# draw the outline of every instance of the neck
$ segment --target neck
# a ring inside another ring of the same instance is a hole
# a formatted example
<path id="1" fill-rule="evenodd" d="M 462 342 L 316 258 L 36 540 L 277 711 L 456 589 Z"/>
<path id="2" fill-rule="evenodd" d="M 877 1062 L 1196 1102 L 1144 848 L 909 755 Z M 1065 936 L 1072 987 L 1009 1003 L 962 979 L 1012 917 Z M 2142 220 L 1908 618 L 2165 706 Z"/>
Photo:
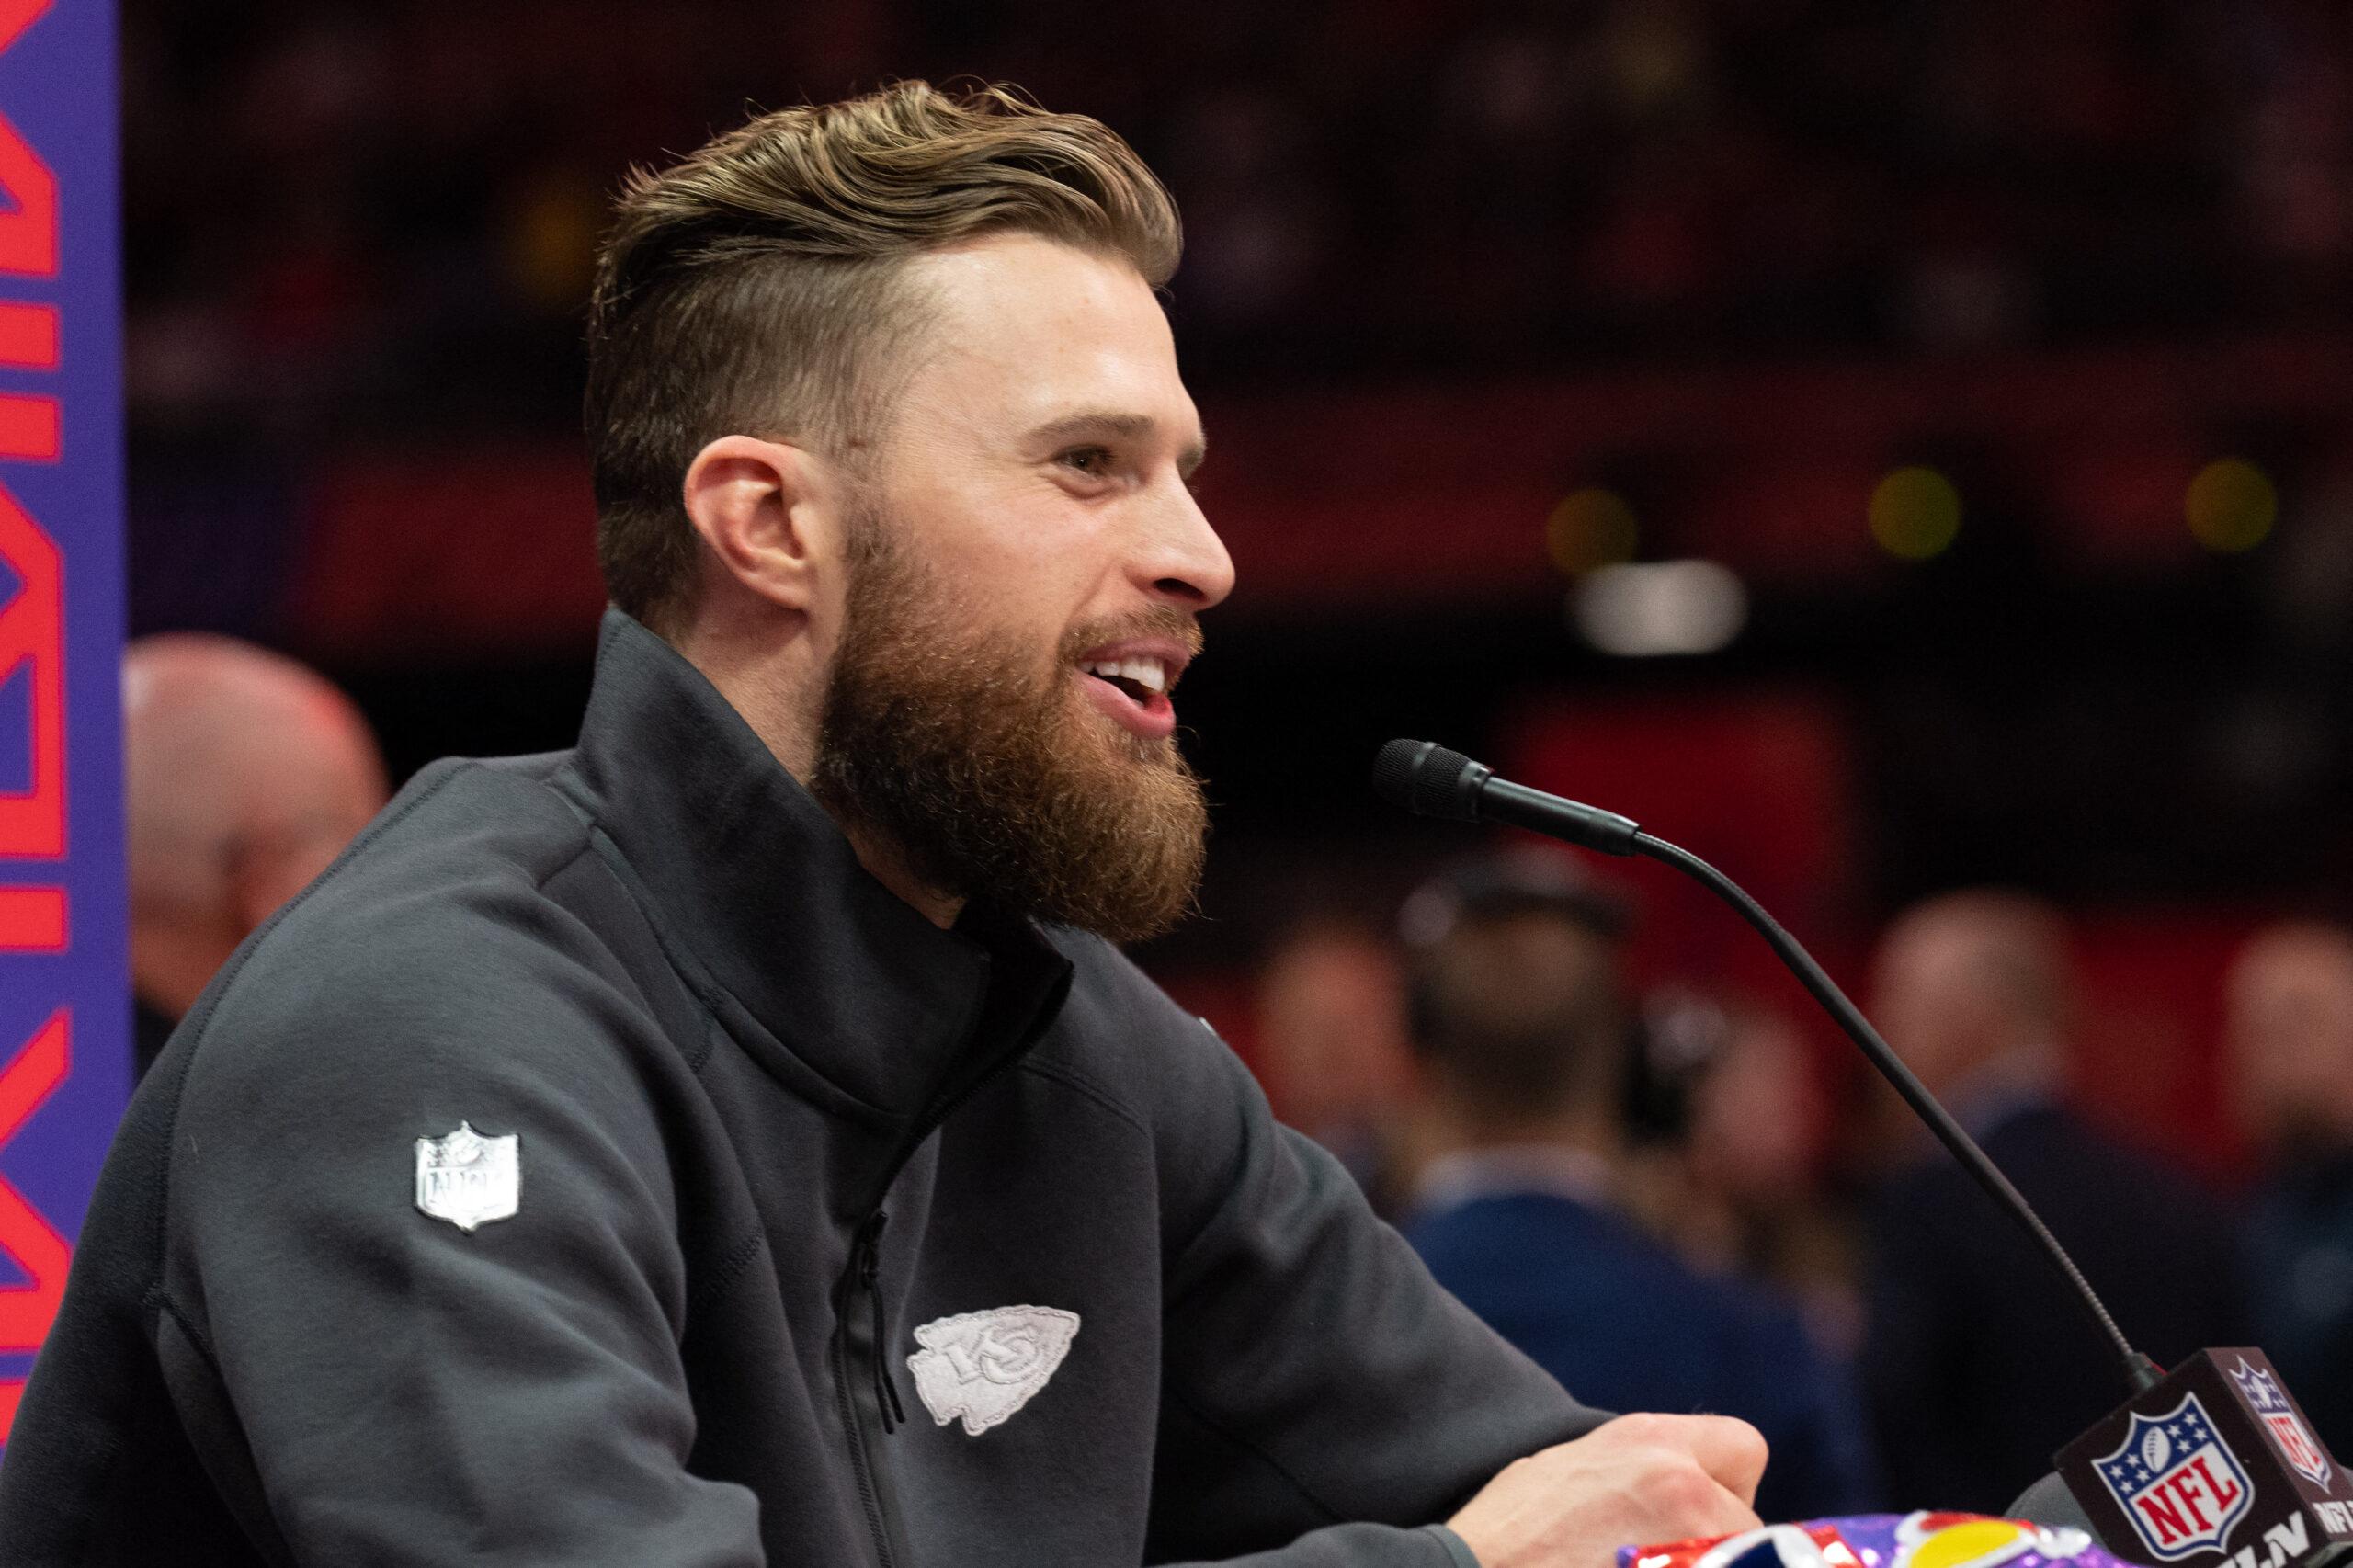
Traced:
<path id="1" fill-rule="evenodd" d="M 790 775 L 806 785 L 813 774 L 817 755 L 824 683 L 813 665 L 806 635 L 781 635 L 772 631 L 766 638 L 733 631 L 723 618 L 707 615 L 673 641 L 679 653 L 710 681 Z"/>
<path id="2" fill-rule="evenodd" d="M 1467 1105 L 1457 1096 L 1449 1096 L 1439 1111 L 1439 1138 L 1445 1153 L 1474 1153 L 1483 1150 L 1550 1145 L 1616 1165 L 1623 1153 L 1623 1138 L 1610 1117 L 1583 1107 L 1574 1106 L 1532 1114 L 1506 1112 Z"/>
<path id="3" fill-rule="evenodd" d="M 779 636 L 773 626 L 730 636 L 722 619 L 706 615 L 676 645 L 736 710 L 785 770 L 806 788 L 813 784 L 818 757 L 824 684 L 812 664 L 806 635 Z M 942 929 L 953 925 L 967 900 L 932 888 L 912 871 L 902 850 L 887 835 L 847 816 L 812 790 L 848 839 L 863 868 L 891 892 Z"/>
<path id="4" fill-rule="evenodd" d="M 2011 1109 L 2056 1098 L 2062 1086 L 2057 1049 L 2039 1037 L 2009 1044 L 1989 1054 L 1936 1091 L 1963 1120 L 1997 1117 Z"/>
<path id="5" fill-rule="evenodd" d="M 845 821 L 828 807 L 851 844 L 862 866 L 881 884 L 943 930 L 953 926 L 967 903 L 964 897 L 945 893 L 928 885 L 909 869 L 904 855 L 893 841 L 857 824 Z"/>

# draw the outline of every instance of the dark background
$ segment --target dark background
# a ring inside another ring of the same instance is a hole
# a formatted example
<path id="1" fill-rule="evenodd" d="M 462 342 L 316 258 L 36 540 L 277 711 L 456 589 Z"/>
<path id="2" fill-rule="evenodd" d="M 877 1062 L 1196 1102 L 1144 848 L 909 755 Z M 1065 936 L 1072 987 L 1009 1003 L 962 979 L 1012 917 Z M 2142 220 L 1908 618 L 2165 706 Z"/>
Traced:
<path id="1" fill-rule="evenodd" d="M 566 744 L 585 694 L 598 594 L 577 426 L 582 302 L 605 200 L 629 165 L 680 153 L 754 110 L 914 76 L 1004 79 L 1126 133 L 1174 188 L 1189 236 L 1168 308 L 1213 440 L 1205 499 L 1241 570 L 1181 705 L 1220 812 L 1203 916 L 1143 956 L 1246 1046 L 1249 965 L 1283 923 L 1318 906 L 1376 914 L 1457 837 L 1391 817 L 1361 783 L 1382 739 L 1426 734 L 1628 812 L 1743 873 L 1848 976 L 1880 919 L 1919 893 L 1993 879 L 2052 892 L 2078 912 L 2096 999 L 2085 1071 L 2121 1120 L 2218 1166 L 2230 1156 L 2208 1081 L 2212 982 L 2236 934 L 2272 912 L 2345 910 L 2353 623 L 2352 40 L 2345 7 L 2300 0 L 1723 0 L 1717 4 L 1078 4 L 1064 0 L 774 4 L 127 3 L 124 7 L 133 628 L 230 631 L 311 658 L 359 697 L 401 775 L 433 756 Z M 1598 489 L 1635 561 L 1714 560 L 1742 581 L 1745 622 L 1719 651 L 1654 657 L 1601 653 L 1565 613 L 1591 566 L 1629 551 L 1584 528 Z M 1944 475 L 1961 506 L 1949 547 L 1913 561 L 1874 537 L 1870 503 L 1889 473 L 1915 465 Z M 1651 964 L 1759 971 L 1709 913 L 1642 881 Z M 2223 459 L 2256 487 L 2192 532 L 2192 483 Z"/>

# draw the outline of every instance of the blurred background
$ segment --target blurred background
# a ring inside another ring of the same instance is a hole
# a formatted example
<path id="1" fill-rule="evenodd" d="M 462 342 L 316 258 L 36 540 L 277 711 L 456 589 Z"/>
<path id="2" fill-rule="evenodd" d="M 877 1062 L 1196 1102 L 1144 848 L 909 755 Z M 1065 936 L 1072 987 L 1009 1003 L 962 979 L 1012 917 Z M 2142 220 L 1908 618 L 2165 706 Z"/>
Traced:
<path id="1" fill-rule="evenodd" d="M 1204 916 L 1148 957 L 1248 1050 L 1247 980 L 1269 937 L 1316 903 L 1391 902 L 1459 837 L 1392 816 L 1362 784 L 1381 740 L 1422 734 L 1634 815 L 1741 875 L 1836 965 L 1911 896 L 1968 881 L 2021 883 L 2079 908 L 2104 1105 L 2218 1170 L 2230 1153 L 2207 1077 L 2214 973 L 2234 931 L 2279 905 L 2336 905 L 2353 873 L 2353 37 L 2342 8 L 2298 0 L 1754 0 L 1100 7 L 1053 0 L 671 5 L 131 0 L 124 6 L 132 629 L 231 631 L 311 660 L 358 697 L 397 779 L 434 756 L 566 744 L 584 696 L 599 595 L 578 427 L 582 299 L 605 199 L 628 165 L 685 151 L 754 108 L 843 95 L 896 75 L 1000 77 L 1115 125 L 1173 186 L 1189 233 L 1169 308 L 1217 449 L 1206 497 L 1242 572 L 1183 710 L 1220 810 Z M 1747 945 L 1717 913 L 1646 882 L 1645 964 L 1746 964 Z"/>
<path id="2" fill-rule="evenodd" d="M 2243 1189 L 2256 1165 L 2223 1070 L 2224 971 L 2247 934 L 2281 915 L 2344 916 L 2353 843 L 2353 16 L 2320 0 L 1592 0 L 1111 6 L 1064 0 L 677 0 L 657 8 L 593 0 L 124 0 L 132 631 L 224 631 L 299 656 L 355 696 L 397 781 L 435 756 L 560 747 L 577 724 L 601 602 L 578 417 L 584 290 L 606 199 L 629 165 L 682 153 L 758 108 L 840 97 L 897 76 L 1003 78 L 1124 132 L 1174 188 L 1189 239 L 1168 307 L 1214 446 L 1203 495 L 1241 570 L 1181 705 L 1218 822 L 1199 916 L 1139 957 L 1267 1073 L 1279 1108 L 1302 1123 L 1412 1097 L 1415 1068 L 1382 1043 L 1398 1030 L 1394 912 L 1467 838 L 1379 805 L 1364 779 L 1381 741 L 1423 735 L 1641 820 L 1741 879 L 1859 991 L 1889 917 L 1928 893 L 1995 882 L 2054 901 L 2079 993 L 2063 1071 L 2083 1115 L 2213 1188 Z M 1769 1023 L 1808 1180 L 1853 1184 L 1868 1106 L 1846 1055 L 1730 915 L 1643 868 L 1617 869 L 1631 971 L 1665 1078 L 1722 1054 L 1731 1017 Z M 1706 1122 L 1682 1104 L 1644 1126 L 1670 1141 Z"/>

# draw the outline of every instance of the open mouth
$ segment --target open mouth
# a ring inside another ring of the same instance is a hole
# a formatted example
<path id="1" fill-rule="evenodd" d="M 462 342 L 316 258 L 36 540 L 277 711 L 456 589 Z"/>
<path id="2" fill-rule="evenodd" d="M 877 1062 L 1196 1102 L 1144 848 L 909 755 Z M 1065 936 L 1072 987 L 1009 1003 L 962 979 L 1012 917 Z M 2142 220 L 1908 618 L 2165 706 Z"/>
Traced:
<path id="1" fill-rule="evenodd" d="M 1165 739 L 1175 729 L 1175 714 L 1169 693 L 1176 671 L 1168 656 L 1146 653 L 1123 653 L 1115 657 L 1095 657 L 1080 660 L 1075 669 L 1094 693 L 1097 703 L 1106 714 L 1129 731 L 1149 738 Z"/>
<path id="2" fill-rule="evenodd" d="M 1096 661 L 1084 664 L 1081 667 L 1089 675 L 1109 685 L 1140 706 L 1149 707 L 1155 699 L 1165 698 L 1168 683 L 1165 665 L 1158 658 L 1134 657 L 1113 661 Z"/>

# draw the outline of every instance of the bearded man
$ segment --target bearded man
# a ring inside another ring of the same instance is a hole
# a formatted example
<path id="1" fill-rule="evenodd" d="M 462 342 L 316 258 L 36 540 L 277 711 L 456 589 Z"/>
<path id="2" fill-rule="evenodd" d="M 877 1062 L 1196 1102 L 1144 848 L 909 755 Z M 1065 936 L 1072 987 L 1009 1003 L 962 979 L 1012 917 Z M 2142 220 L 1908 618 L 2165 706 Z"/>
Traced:
<path id="1" fill-rule="evenodd" d="M 758 119 L 626 191 L 594 301 L 588 418 L 611 612 L 578 747 L 561 756 L 436 765 L 225 968 L 142 1087 L 90 1213 L 66 1301 L 0 1465 L 0 1558 L 11 1562 L 1046 1567 L 1245 1558 L 1258 1567 L 1605 1565 L 1618 1544 L 1745 1528 L 1763 1450 L 1738 1422 L 1644 1416 L 1603 1425 L 1438 1290 L 1330 1158 L 1277 1128 L 1236 1059 L 1114 951 L 1186 908 L 1202 853 L 1203 800 L 1173 744 L 1173 687 L 1233 570 L 1186 484 L 1203 444 L 1154 290 L 1175 267 L 1177 223 L 1158 182 L 1105 127 L 991 92 L 954 98 L 919 85 Z"/>

